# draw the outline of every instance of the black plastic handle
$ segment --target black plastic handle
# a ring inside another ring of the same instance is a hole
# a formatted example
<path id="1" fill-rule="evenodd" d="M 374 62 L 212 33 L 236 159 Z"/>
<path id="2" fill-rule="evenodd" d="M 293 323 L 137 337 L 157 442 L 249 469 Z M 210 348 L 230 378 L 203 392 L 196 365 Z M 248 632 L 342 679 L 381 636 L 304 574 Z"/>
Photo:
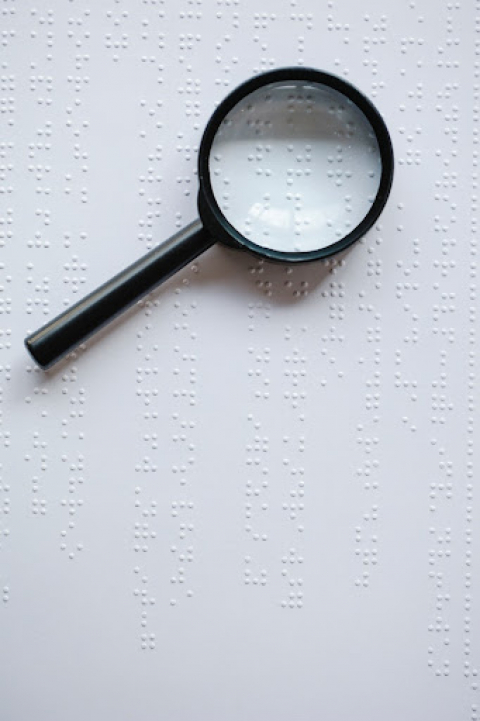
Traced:
<path id="1" fill-rule="evenodd" d="M 51 366 L 124 310 L 206 250 L 215 242 L 203 226 L 200 220 L 196 220 L 148 253 L 64 312 L 25 339 L 26 347 L 38 365 L 45 369 Z"/>

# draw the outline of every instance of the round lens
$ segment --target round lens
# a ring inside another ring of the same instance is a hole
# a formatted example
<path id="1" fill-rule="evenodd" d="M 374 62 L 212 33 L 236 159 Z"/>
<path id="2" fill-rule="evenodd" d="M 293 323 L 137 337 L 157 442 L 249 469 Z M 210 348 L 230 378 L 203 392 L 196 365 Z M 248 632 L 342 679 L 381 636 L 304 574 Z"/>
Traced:
<path id="1" fill-rule="evenodd" d="M 212 142 L 209 158 L 209 174 L 214 198 L 225 218 L 236 231 L 260 248 L 283 252 L 307 253 L 334 245 L 350 234 L 366 217 L 379 190 L 382 172 L 381 152 L 373 127 L 361 109 L 347 97 L 329 86 L 303 80 L 273 82 L 256 90 L 240 100 L 223 119 Z"/>

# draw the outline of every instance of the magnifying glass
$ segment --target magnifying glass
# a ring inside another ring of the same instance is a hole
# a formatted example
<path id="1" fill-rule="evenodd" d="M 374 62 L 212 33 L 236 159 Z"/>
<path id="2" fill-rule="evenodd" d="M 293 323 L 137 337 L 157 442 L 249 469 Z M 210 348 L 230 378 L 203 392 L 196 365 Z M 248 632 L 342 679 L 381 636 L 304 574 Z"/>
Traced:
<path id="1" fill-rule="evenodd" d="M 393 178 L 393 150 L 388 130 L 377 109 L 362 93 L 343 79 L 315 69 L 294 66 L 262 73 L 243 83 L 224 99 L 211 116 L 201 140 L 198 158 L 199 191 L 198 201 L 199 218 L 25 339 L 27 349 L 40 367 L 48 368 L 129 306 L 217 242 L 252 252 L 260 258 L 292 264 L 326 258 L 345 249 L 365 234 L 379 216 L 388 198 Z"/>

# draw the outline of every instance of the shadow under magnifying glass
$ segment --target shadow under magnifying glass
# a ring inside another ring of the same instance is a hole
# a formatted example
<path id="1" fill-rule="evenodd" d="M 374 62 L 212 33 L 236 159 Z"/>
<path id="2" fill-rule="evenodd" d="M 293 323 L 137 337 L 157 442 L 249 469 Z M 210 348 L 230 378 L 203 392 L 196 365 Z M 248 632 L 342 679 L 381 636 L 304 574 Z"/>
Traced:
<path id="1" fill-rule="evenodd" d="M 239 293 L 242 297 L 249 296 L 254 300 L 260 296 L 274 306 L 291 306 L 302 303 L 309 293 L 314 293 L 326 283 L 338 267 L 343 265 L 353 249 L 353 245 L 335 255 L 323 260 L 316 260 L 309 263 L 283 263 L 260 259 L 247 252 L 234 250 L 218 244 L 204 254 L 201 263 L 201 272 L 190 279 L 191 286 L 199 288 L 206 284 L 221 288 L 224 293 Z"/>

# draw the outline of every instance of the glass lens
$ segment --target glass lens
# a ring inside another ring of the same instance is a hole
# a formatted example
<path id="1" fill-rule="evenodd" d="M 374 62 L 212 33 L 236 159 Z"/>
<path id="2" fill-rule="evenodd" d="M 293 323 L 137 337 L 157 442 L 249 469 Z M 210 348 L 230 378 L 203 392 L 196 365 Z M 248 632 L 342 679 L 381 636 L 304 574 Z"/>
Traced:
<path id="1" fill-rule="evenodd" d="M 284 81 L 262 87 L 244 98 L 228 113 L 217 132 L 212 145 L 209 161 L 211 184 L 216 201 L 226 218 L 242 235 L 263 248 L 287 252 L 310 252 L 334 244 L 350 233 L 367 215 L 379 188 L 382 167 L 379 146 L 371 125 L 361 110 L 345 96 L 328 86 L 302 81 Z"/>

